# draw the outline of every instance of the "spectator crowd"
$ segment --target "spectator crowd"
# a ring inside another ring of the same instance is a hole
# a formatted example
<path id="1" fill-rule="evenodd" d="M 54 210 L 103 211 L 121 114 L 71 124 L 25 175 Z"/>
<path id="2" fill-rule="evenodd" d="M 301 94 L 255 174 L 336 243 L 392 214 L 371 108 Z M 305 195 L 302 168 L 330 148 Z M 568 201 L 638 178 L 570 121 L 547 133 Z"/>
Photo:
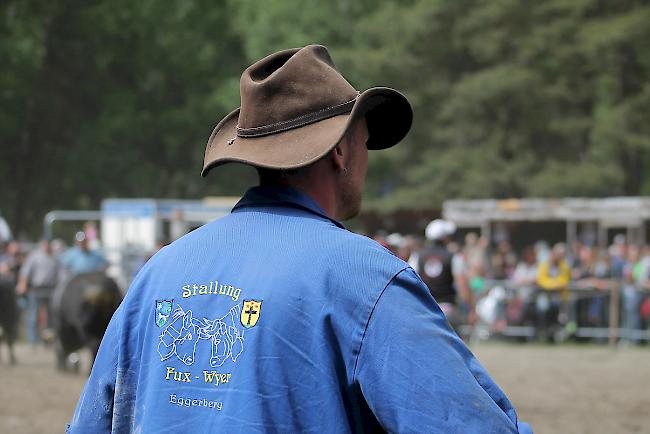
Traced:
<path id="1" fill-rule="evenodd" d="M 576 336 L 579 328 L 603 329 L 607 327 L 611 316 L 609 299 L 615 290 L 620 300 L 618 307 L 620 337 L 623 342 L 638 343 L 648 340 L 650 325 L 650 247 L 628 243 L 624 235 L 617 235 L 610 246 L 602 248 L 594 245 L 579 243 L 570 246 L 560 243 L 551 245 L 543 240 L 516 251 L 506 239 L 495 244 L 473 232 L 459 234 L 451 221 L 435 220 L 428 225 L 424 236 L 378 233 L 372 238 L 409 264 L 418 272 L 454 328 L 458 331 L 476 326 L 487 327 L 491 334 L 502 334 L 510 330 L 532 330 L 526 337 L 546 341 L 556 341 Z M 52 338 L 52 306 L 57 290 L 63 282 L 78 274 L 107 270 L 108 263 L 99 248 L 96 232 L 91 226 L 75 235 L 74 246 L 69 248 L 60 240 L 43 240 L 28 250 L 16 240 L 0 245 L 0 279 L 15 290 L 16 300 L 22 314 L 28 342 L 34 345 Z M 148 256 L 139 261 L 140 267 Z"/>
<path id="2" fill-rule="evenodd" d="M 547 341 L 556 341 L 579 335 L 578 329 L 591 330 L 608 328 L 610 317 L 610 298 L 615 290 L 620 301 L 618 314 L 621 340 L 628 343 L 638 343 L 648 339 L 650 324 L 650 246 L 640 246 L 628 243 L 625 236 L 621 234 L 615 236 L 610 246 L 602 247 L 578 242 L 571 246 L 561 243 L 552 245 L 542 240 L 516 251 L 508 240 L 494 244 L 472 232 L 459 236 L 453 223 L 437 220 L 428 225 L 425 238 L 409 235 L 377 233 L 373 238 L 416 269 L 441 305 L 450 300 L 448 294 L 441 299 L 436 284 L 431 284 L 431 276 L 450 275 L 456 299 L 454 312 L 448 316 L 453 326 L 462 323 L 472 326 L 478 323 L 489 327 L 490 331 L 497 334 L 510 330 L 533 330 L 532 338 Z M 441 255 L 431 255 L 433 250 L 446 250 L 449 260 L 440 260 Z M 446 225 L 446 230 L 440 232 L 440 228 Z"/>

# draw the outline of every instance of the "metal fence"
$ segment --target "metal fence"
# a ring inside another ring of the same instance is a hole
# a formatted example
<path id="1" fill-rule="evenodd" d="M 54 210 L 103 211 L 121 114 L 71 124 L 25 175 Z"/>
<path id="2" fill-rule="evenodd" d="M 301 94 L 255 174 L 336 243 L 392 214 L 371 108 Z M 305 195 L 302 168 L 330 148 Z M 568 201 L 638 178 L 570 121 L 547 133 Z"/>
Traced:
<path id="1" fill-rule="evenodd" d="M 479 319 L 474 326 L 462 325 L 459 331 L 473 341 L 494 338 L 510 338 L 532 340 L 540 337 L 540 328 L 549 326 L 554 329 L 553 340 L 583 339 L 615 345 L 621 340 L 637 342 L 650 340 L 650 318 L 642 319 L 641 308 L 644 300 L 650 298 L 650 291 L 623 287 L 620 281 L 610 280 L 599 280 L 598 288 L 579 281 L 572 283 L 564 293 L 552 293 L 538 288 L 518 286 L 509 281 L 492 280 L 485 283 L 486 290 L 477 295 L 476 307 Z M 540 318 L 546 311 L 543 307 L 545 297 L 556 302 L 557 311 L 553 313 L 553 324 L 543 324 Z M 622 295 L 623 290 L 627 291 L 626 301 Z M 629 299 L 630 295 L 634 297 L 630 306 Z M 639 315 L 631 319 L 630 315 Z"/>

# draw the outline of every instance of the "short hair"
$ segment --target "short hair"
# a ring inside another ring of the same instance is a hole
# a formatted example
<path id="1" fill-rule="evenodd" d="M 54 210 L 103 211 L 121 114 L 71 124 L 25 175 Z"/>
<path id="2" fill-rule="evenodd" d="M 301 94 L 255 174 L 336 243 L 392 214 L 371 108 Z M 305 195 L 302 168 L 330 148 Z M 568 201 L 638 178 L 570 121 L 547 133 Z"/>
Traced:
<path id="1" fill-rule="evenodd" d="M 291 169 L 275 169 L 263 168 L 257 167 L 258 176 L 260 185 L 286 184 L 291 176 L 295 176 L 303 168 Z"/>
<path id="2" fill-rule="evenodd" d="M 289 183 L 289 178 L 294 177 L 299 174 L 306 171 L 311 167 L 313 163 L 306 166 L 292 169 L 273 169 L 256 167 L 258 174 L 260 185 L 284 185 Z M 351 126 L 346 130 L 340 140 L 346 139 L 350 143 L 353 139 L 353 128 Z M 321 158 L 325 158 L 326 154 Z"/>

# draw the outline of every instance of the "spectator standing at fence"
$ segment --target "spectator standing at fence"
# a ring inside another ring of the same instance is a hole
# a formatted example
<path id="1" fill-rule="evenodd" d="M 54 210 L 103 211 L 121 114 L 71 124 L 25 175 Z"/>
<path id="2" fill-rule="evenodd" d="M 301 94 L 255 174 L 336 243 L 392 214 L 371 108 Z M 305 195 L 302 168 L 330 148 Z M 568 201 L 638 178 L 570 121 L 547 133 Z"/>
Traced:
<path id="1" fill-rule="evenodd" d="M 589 290 L 588 297 L 585 297 L 578 301 L 578 314 L 581 323 L 594 327 L 601 327 L 605 326 L 606 318 L 606 296 L 605 292 L 611 290 L 613 281 L 612 279 L 611 264 L 608 250 L 585 245 L 581 248 L 579 256 L 579 261 L 572 271 L 572 278 L 577 289 Z M 622 278 L 620 275 L 615 282 L 620 282 Z"/>
<path id="2" fill-rule="evenodd" d="M 68 273 L 75 275 L 85 273 L 103 271 L 107 268 L 108 263 L 102 254 L 97 250 L 91 250 L 85 233 L 80 231 L 76 233 L 75 238 L 76 245 L 65 252 L 61 257 L 61 263 Z"/>
<path id="3" fill-rule="evenodd" d="M 448 250 L 447 245 L 451 240 L 451 236 L 455 233 L 456 228 L 454 223 L 439 219 L 436 219 L 428 224 L 425 231 L 425 236 L 428 242 L 424 248 L 417 252 L 417 263 L 413 264 L 415 271 L 419 273 L 428 287 L 433 297 L 439 303 L 446 303 L 455 304 L 456 292 L 452 267 L 452 253 Z"/>
<path id="4" fill-rule="evenodd" d="M 517 263 L 517 259 L 515 254 L 512 250 L 511 244 L 506 240 L 501 240 L 497 245 L 491 257 L 490 266 L 490 274 L 493 279 L 500 280 L 505 280 L 510 278 Z"/>
<path id="5" fill-rule="evenodd" d="M 586 278 L 592 274 L 591 270 L 595 261 L 595 258 L 593 252 L 593 247 L 589 245 L 580 245 L 577 250 L 571 263 L 571 274 L 572 280 L 578 281 L 578 280 Z"/>
<path id="6" fill-rule="evenodd" d="M 466 271 L 462 260 L 449 251 L 448 246 L 456 229 L 455 224 L 446 220 L 436 219 L 429 223 L 425 230 L 425 236 L 428 241 L 427 245 L 417 253 L 416 271 L 419 273 L 434 299 L 440 304 L 449 321 L 457 330 L 461 323 L 463 313 L 467 316 L 467 320 L 471 325 L 476 321 L 474 297 L 468 285 Z M 458 298 L 464 303 L 462 309 L 458 309 Z"/>
<path id="7" fill-rule="evenodd" d="M 568 290 L 571 274 L 569 267 L 565 260 L 565 245 L 562 243 L 557 243 L 550 251 L 547 259 L 539 264 L 537 279 L 537 285 L 543 290 L 538 294 L 536 304 L 538 318 L 538 331 L 543 339 L 550 341 L 554 339 L 558 326 L 563 325 L 567 320 Z"/>
<path id="8" fill-rule="evenodd" d="M 645 245 L 642 250 L 642 255 L 639 263 L 635 266 L 634 273 L 638 288 L 642 291 L 642 297 L 640 309 L 641 323 L 641 327 L 650 329 L 650 295 L 647 294 L 650 289 L 650 245 Z"/>
<path id="9" fill-rule="evenodd" d="M 599 282 L 595 279 L 596 272 L 598 249 L 593 246 L 584 244 L 579 247 L 572 263 L 571 276 L 574 285 L 576 289 L 586 290 L 593 289 Z M 577 323 L 584 325 L 588 325 L 590 321 L 591 297 L 589 293 L 578 293 L 573 301 L 574 305 L 574 310 L 577 315 L 576 319 Z"/>
<path id="10" fill-rule="evenodd" d="M 564 258 L 565 250 L 564 244 L 560 243 L 554 245 L 547 260 L 539 264 L 537 278 L 537 282 L 540 287 L 545 290 L 554 293 L 566 293 L 571 275 L 569 267 Z"/>
<path id="11" fill-rule="evenodd" d="M 643 268 L 640 261 L 640 249 L 634 245 L 630 245 L 628 248 L 627 260 L 623 268 L 623 277 L 621 290 L 623 321 L 623 340 L 630 343 L 639 343 L 639 338 L 635 335 L 641 327 L 641 312 L 640 310 L 643 297 L 641 292 L 644 287 L 644 277 L 647 281 L 647 276 L 642 276 Z"/>
<path id="12" fill-rule="evenodd" d="M 610 250 L 601 249 L 598 253 L 593 272 L 593 288 L 597 290 L 591 300 L 588 314 L 590 325 L 597 327 L 607 327 L 608 304 L 607 301 L 608 293 L 610 293 L 614 284 L 619 285 L 622 281 L 626 258 L 624 257 L 618 257 L 616 261 L 610 255 Z M 619 254 L 627 254 L 627 246 Z"/>
<path id="13" fill-rule="evenodd" d="M 42 239 L 37 247 L 29 254 L 20 270 L 17 288 L 18 295 L 27 295 L 27 337 L 30 344 L 35 345 L 47 337 L 46 333 L 52 327 L 51 306 L 51 296 L 59 280 L 60 266 L 51 249 L 51 245 L 49 239 Z"/>
<path id="14" fill-rule="evenodd" d="M 542 240 L 538 240 L 534 245 L 535 254 L 538 264 L 547 261 L 550 255 L 550 246 L 546 241 Z"/>
<path id="15" fill-rule="evenodd" d="M 468 284 L 471 290 L 476 294 L 482 293 L 485 289 L 487 266 L 486 250 L 487 242 L 485 237 L 479 237 L 475 232 L 471 232 L 465 235 L 465 244 L 462 250 L 467 277 Z"/>
<path id="16" fill-rule="evenodd" d="M 624 268 L 627 262 L 627 254 L 628 246 L 625 234 L 617 234 L 614 238 L 611 246 L 609 247 L 607 252 L 609 257 L 610 273 L 612 278 L 619 279 L 623 277 Z"/>
<path id="17" fill-rule="evenodd" d="M 522 287 L 532 288 L 536 286 L 538 273 L 538 266 L 535 252 L 532 246 L 528 246 L 523 249 L 521 256 L 521 259 L 516 266 L 511 279 L 514 285 L 521 288 Z"/>
<path id="18" fill-rule="evenodd" d="M 538 267 L 537 260 L 533 246 L 528 246 L 523 249 L 521 259 L 518 263 L 513 273 L 511 281 L 515 289 L 515 297 L 508 305 L 506 312 L 509 322 L 515 324 L 530 324 L 534 322 L 535 314 L 535 298 L 537 290 L 537 283 Z"/>
<path id="19" fill-rule="evenodd" d="M 650 257 L 650 245 L 645 245 L 641 250 L 641 255 L 640 259 L 634 267 L 633 274 L 635 286 L 640 293 L 641 298 L 639 307 L 640 319 L 640 327 L 650 329 Z"/>
<path id="20" fill-rule="evenodd" d="M 469 268 L 481 269 L 484 274 L 486 272 L 488 267 L 487 252 L 487 248 L 489 244 L 489 240 L 484 236 L 478 236 L 475 232 L 470 232 L 465 237 L 465 242 L 464 249 L 467 262 Z"/>

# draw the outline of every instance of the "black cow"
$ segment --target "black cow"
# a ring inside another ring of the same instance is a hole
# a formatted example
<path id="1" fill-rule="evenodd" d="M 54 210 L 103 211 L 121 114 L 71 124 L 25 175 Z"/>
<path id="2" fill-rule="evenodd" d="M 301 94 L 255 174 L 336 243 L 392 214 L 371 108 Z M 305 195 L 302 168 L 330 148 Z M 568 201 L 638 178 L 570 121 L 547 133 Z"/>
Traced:
<path id="1" fill-rule="evenodd" d="M 4 340 L 8 347 L 10 364 L 15 364 L 16 360 L 13 347 L 16 337 L 19 317 L 19 313 L 16 301 L 14 285 L 12 280 L 3 276 L 0 273 L 0 307 L 2 310 L 0 313 L 0 341 Z"/>
<path id="2" fill-rule="evenodd" d="M 57 367 L 61 370 L 66 370 L 68 366 L 68 355 L 84 347 L 88 348 L 91 352 L 93 362 L 110 319 L 122 300 L 122 295 L 115 281 L 101 272 L 95 273 L 85 273 L 77 275 L 57 289 L 54 299 L 53 311 L 57 336 L 56 348 L 57 352 Z M 79 366 L 75 362 L 74 369 Z"/>

